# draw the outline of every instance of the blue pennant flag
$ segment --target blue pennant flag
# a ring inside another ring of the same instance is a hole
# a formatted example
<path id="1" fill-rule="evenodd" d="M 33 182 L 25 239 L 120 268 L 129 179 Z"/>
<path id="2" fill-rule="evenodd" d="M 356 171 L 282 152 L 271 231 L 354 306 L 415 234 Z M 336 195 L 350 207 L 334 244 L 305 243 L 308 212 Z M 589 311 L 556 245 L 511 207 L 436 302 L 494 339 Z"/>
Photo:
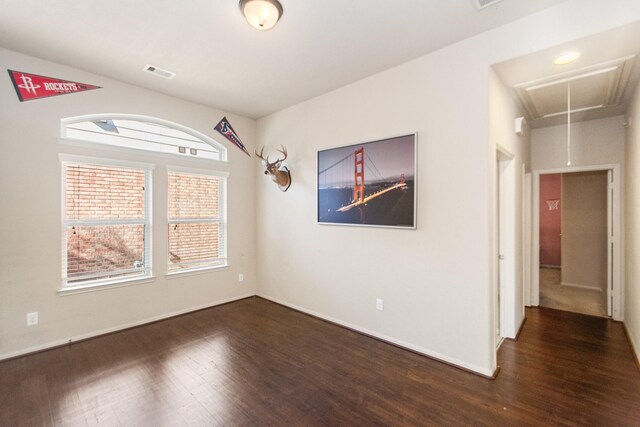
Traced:
<path id="1" fill-rule="evenodd" d="M 231 125 L 225 117 L 216 125 L 215 129 L 224 136 L 231 142 L 239 148 L 246 154 L 251 157 L 250 153 L 247 150 L 234 130 Z"/>

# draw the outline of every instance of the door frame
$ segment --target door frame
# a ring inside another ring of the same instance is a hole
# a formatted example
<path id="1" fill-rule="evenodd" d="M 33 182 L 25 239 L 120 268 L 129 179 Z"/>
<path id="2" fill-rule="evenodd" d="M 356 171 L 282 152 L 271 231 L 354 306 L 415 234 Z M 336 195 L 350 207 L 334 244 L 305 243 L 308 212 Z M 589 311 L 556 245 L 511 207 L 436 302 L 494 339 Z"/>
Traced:
<path id="1" fill-rule="evenodd" d="M 496 173 L 494 179 L 494 214 L 493 218 L 494 224 L 494 269 L 493 292 L 493 326 L 495 341 L 494 345 L 497 350 L 505 337 L 515 337 L 513 331 L 515 327 L 507 314 L 507 310 L 516 310 L 510 305 L 515 286 L 515 257 L 516 253 L 515 242 L 515 202 L 516 198 L 515 177 L 515 155 L 497 144 L 496 149 Z"/>
<path id="2" fill-rule="evenodd" d="M 611 281 L 610 289 L 612 304 L 612 318 L 617 321 L 624 321 L 624 286 L 623 275 L 624 238 L 622 231 L 623 208 L 622 203 L 623 178 L 620 164 L 607 164 L 603 165 L 581 166 L 569 166 L 561 168 L 547 169 L 540 169 L 532 171 L 533 177 L 532 208 L 531 281 L 531 289 L 530 298 L 531 306 L 539 306 L 540 279 L 539 274 L 540 263 L 539 254 L 539 240 L 540 220 L 539 216 L 540 202 L 540 175 L 547 174 L 598 171 L 612 171 L 608 175 L 612 175 L 613 181 L 607 191 L 614 196 L 611 204 L 610 202 L 611 215 L 608 215 L 608 222 L 611 226 L 608 232 L 610 236 L 610 241 L 613 245 L 613 253 L 608 258 L 612 267 L 607 273 Z M 611 251 L 611 244 L 607 251 Z"/>

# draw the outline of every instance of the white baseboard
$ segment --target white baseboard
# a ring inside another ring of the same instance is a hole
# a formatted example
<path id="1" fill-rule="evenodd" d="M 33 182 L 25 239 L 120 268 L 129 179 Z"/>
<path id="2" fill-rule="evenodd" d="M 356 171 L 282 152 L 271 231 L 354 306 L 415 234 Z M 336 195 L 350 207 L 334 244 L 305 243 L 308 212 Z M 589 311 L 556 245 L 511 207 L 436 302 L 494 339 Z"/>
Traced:
<path id="1" fill-rule="evenodd" d="M 634 339 L 625 322 L 623 322 L 623 326 L 627 337 L 632 348 L 633 355 L 635 359 L 636 364 L 640 369 L 640 348 L 634 340 Z"/>
<path id="2" fill-rule="evenodd" d="M 589 286 L 578 284 L 571 283 L 565 282 L 561 282 L 560 285 L 563 286 L 578 288 L 593 290 L 595 290 L 601 292 L 602 292 L 602 289 L 597 287 Z"/>
<path id="3" fill-rule="evenodd" d="M 234 297 L 206 304 L 156 316 L 138 321 L 113 327 L 74 336 L 23 349 L 17 351 L 0 354 L 0 361 L 16 357 L 57 347 L 75 342 L 84 340 L 130 328 L 147 324 L 177 316 L 224 304 L 254 296 L 254 293 Z"/>
<path id="4" fill-rule="evenodd" d="M 257 296 L 276 303 L 310 315 L 353 330 L 370 336 L 424 355 L 430 358 L 438 360 L 448 364 L 457 366 L 463 369 L 477 373 L 485 377 L 493 378 L 495 370 L 486 369 L 445 355 L 395 338 L 340 320 L 287 302 L 258 292 Z"/>

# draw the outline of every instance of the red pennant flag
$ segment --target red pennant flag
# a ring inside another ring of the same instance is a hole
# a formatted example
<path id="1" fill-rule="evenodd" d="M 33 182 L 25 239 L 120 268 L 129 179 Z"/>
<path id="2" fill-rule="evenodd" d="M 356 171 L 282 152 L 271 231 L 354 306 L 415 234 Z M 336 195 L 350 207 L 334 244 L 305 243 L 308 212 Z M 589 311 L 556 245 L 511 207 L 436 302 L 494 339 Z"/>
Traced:
<path id="1" fill-rule="evenodd" d="M 18 96 L 21 102 L 29 100 L 54 96 L 80 92 L 95 89 L 99 89 L 100 87 L 87 84 L 69 81 L 48 77 L 26 73 L 18 71 L 8 70 L 10 76 Z"/>

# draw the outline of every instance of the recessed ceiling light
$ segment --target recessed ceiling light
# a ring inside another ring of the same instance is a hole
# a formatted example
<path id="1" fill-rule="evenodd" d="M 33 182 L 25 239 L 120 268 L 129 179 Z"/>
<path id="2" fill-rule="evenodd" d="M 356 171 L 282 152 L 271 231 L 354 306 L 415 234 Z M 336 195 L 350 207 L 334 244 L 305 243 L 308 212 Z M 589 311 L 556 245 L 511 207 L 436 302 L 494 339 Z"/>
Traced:
<path id="1" fill-rule="evenodd" d="M 573 62 L 578 59 L 581 55 L 579 52 L 566 52 L 561 55 L 555 59 L 554 64 L 557 65 L 565 65 Z"/>

